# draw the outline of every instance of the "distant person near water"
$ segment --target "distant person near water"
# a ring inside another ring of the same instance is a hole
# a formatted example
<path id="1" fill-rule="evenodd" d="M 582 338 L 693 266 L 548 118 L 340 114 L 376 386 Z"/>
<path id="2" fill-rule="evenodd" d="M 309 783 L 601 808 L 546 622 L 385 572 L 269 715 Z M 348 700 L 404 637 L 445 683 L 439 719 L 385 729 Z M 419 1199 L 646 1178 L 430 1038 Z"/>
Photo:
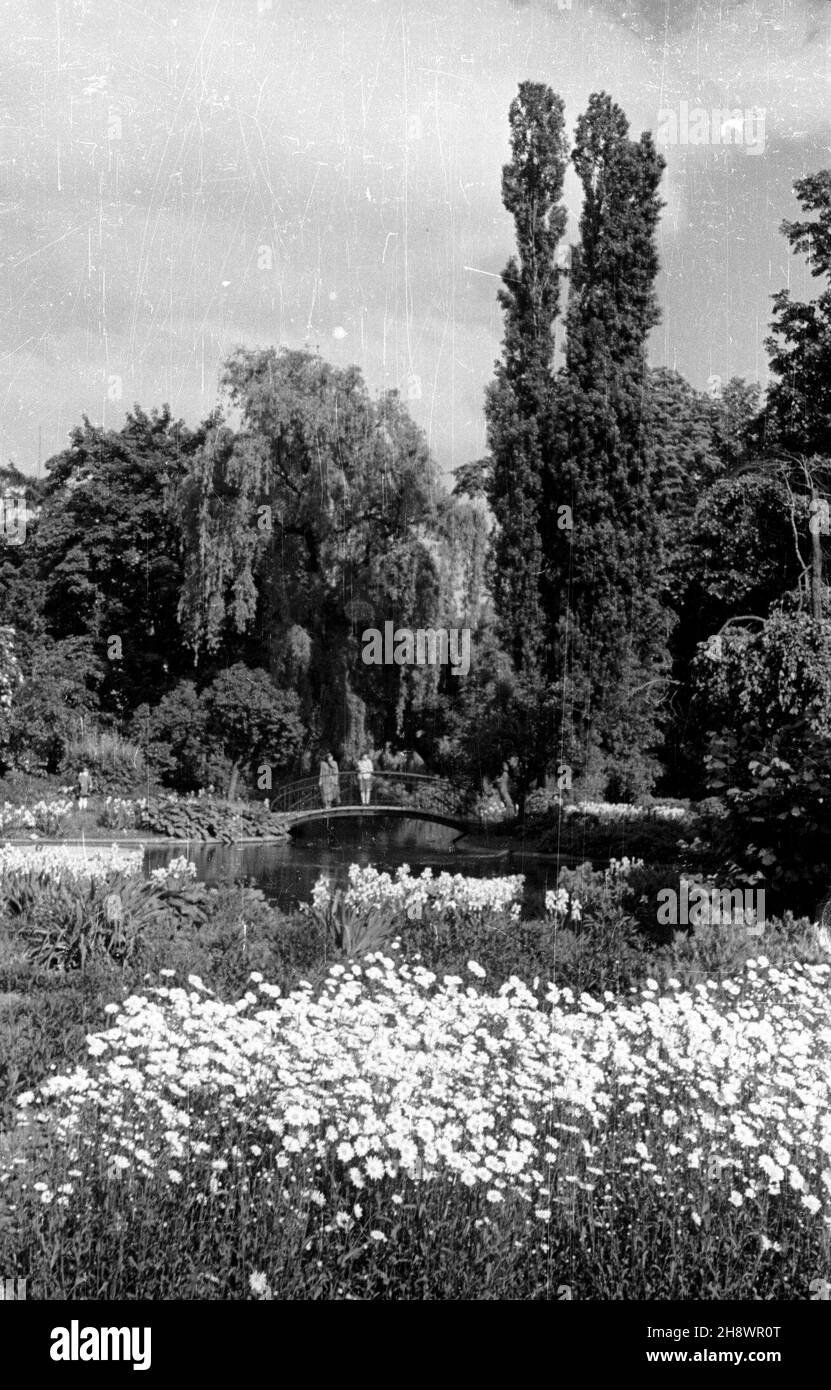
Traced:
<path id="1" fill-rule="evenodd" d="M 366 751 L 357 762 L 358 783 L 360 794 L 361 804 L 365 806 L 369 805 L 374 771 L 374 764 L 370 754 Z"/>
<path id="2" fill-rule="evenodd" d="M 339 774 L 338 764 L 331 752 L 325 751 L 321 759 L 320 766 L 319 783 L 322 803 L 325 809 L 339 803 L 340 799 Z"/>
<path id="3" fill-rule="evenodd" d="M 78 809 L 83 811 L 87 809 L 88 801 L 88 796 L 91 789 L 92 779 L 88 768 L 85 764 L 81 769 L 78 776 Z"/>

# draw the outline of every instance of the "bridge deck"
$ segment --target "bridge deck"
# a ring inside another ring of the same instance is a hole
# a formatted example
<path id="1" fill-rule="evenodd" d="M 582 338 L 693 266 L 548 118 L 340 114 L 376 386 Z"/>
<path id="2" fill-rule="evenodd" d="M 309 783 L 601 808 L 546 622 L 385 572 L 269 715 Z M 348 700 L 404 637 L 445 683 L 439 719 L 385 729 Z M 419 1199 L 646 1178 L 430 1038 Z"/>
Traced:
<path id="1" fill-rule="evenodd" d="M 479 818 L 467 818 L 442 812 L 438 810 L 409 806 L 376 804 L 364 805 L 359 803 L 352 805 L 340 805 L 333 807 L 311 807 L 280 813 L 290 832 L 295 826 L 334 819 L 342 819 L 357 816 L 364 818 L 396 817 L 430 822 L 457 829 L 464 834 L 481 827 Z"/>

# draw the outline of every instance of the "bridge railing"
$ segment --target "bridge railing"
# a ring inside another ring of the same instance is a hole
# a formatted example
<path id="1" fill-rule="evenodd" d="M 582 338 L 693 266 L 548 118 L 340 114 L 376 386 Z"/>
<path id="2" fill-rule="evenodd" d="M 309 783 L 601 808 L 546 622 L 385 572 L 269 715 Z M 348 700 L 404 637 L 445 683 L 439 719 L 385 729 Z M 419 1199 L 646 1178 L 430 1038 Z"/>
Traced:
<path id="1" fill-rule="evenodd" d="M 449 816 L 474 817 L 475 790 L 470 786 L 427 774 L 377 770 L 371 776 L 368 805 L 396 808 L 407 807 Z M 311 776 L 275 787 L 270 797 L 271 811 L 286 813 L 323 808 L 324 802 L 319 777 Z M 359 774 L 354 771 L 339 772 L 336 799 L 330 803 L 334 806 L 361 806 Z"/>

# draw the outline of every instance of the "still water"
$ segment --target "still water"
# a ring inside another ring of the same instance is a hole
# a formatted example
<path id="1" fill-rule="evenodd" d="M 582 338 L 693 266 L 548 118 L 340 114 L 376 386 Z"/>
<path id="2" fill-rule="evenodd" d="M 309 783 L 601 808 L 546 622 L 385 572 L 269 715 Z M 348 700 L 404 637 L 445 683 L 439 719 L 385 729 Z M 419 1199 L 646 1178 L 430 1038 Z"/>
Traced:
<path id="1" fill-rule="evenodd" d="M 370 865 L 393 874 L 399 865 L 407 864 L 414 875 L 429 867 L 437 874 L 443 871 L 481 877 L 524 873 L 523 915 L 542 916 L 546 888 L 556 886 L 557 864 L 552 860 L 541 861 L 531 855 L 467 837 L 453 845 L 454 832 L 428 823 L 395 821 L 387 824 L 357 818 L 353 821 L 337 820 L 327 828 L 313 827 L 284 844 L 200 845 L 149 848 L 145 856 L 146 873 L 184 853 L 196 863 L 198 878 L 209 883 L 253 881 L 270 900 L 287 912 L 310 898 L 314 883 L 322 874 L 338 885 L 346 884 L 349 864 Z"/>

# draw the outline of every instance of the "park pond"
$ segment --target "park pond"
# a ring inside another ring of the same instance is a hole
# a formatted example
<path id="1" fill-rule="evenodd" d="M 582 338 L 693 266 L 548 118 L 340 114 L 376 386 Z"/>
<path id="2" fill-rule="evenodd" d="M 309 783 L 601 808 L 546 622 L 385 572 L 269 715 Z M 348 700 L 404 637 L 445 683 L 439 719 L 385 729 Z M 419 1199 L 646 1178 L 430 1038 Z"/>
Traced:
<path id="1" fill-rule="evenodd" d="M 181 845 L 148 846 L 145 857 L 145 874 L 185 853 L 196 865 L 198 879 L 209 883 L 254 882 L 269 900 L 287 912 L 310 899 L 314 883 L 323 875 L 337 886 L 346 886 L 349 865 L 371 866 L 392 873 L 404 864 L 416 875 L 425 869 L 476 877 L 498 877 L 510 874 L 524 874 L 523 916 L 542 917 L 546 889 L 556 887 L 559 864 L 553 856 L 540 856 L 505 847 L 503 842 L 487 842 L 465 838 L 453 848 L 452 837 L 442 827 L 421 823 L 387 827 L 340 821 L 311 835 L 281 843 L 207 844 L 191 843 L 184 852 Z"/>

